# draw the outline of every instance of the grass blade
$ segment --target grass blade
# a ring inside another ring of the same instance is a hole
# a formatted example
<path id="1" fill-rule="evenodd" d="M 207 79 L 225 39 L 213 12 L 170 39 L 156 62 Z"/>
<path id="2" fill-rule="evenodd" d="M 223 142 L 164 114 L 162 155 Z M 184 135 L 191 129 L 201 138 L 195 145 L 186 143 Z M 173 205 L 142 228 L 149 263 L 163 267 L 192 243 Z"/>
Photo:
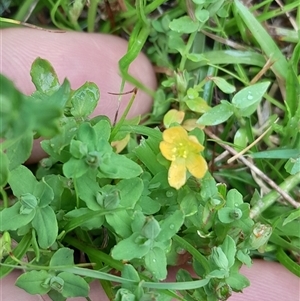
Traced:
<path id="1" fill-rule="evenodd" d="M 271 68 L 275 75 L 280 78 L 286 80 L 286 76 L 288 69 L 288 65 L 287 61 L 284 56 L 281 52 L 272 38 L 264 28 L 255 17 L 248 9 L 248 8 L 243 5 L 241 1 L 235 0 L 234 2 L 237 10 L 239 14 L 261 48 L 268 58 L 275 62 Z"/>

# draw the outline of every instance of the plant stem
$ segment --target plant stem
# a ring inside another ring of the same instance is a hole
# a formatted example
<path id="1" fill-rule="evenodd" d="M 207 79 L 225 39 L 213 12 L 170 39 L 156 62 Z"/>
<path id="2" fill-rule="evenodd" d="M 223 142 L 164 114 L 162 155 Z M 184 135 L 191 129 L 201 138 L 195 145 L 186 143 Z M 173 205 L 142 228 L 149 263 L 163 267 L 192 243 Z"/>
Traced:
<path id="1" fill-rule="evenodd" d="M 34 8 L 35 8 L 38 2 L 38 0 L 27 0 L 23 1 L 22 5 L 20 5 L 19 9 L 14 17 L 15 20 L 17 20 L 21 21 L 26 22 Z"/>
<path id="2" fill-rule="evenodd" d="M 277 191 L 273 190 L 273 191 L 264 196 L 251 210 L 250 213 L 251 218 L 254 218 L 258 216 L 265 210 L 273 204 L 280 196 L 280 195 Z M 296 186 L 300 183 L 300 172 L 293 175 L 289 176 L 286 180 L 279 185 L 280 189 L 283 191 L 288 192 L 290 191 Z"/>
<path id="3" fill-rule="evenodd" d="M 99 1 L 97 0 L 91 0 L 90 3 L 89 10 L 88 8 L 87 24 L 87 28 L 88 32 L 94 32 L 94 28 L 96 17 L 97 11 L 97 7 L 99 3 Z"/>
<path id="4" fill-rule="evenodd" d="M 175 241 L 182 247 L 192 255 L 203 267 L 206 273 L 210 272 L 209 271 L 209 264 L 207 258 L 203 255 L 195 248 L 183 238 L 177 235 L 175 235 L 172 239 Z"/>
<path id="5" fill-rule="evenodd" d="M 196 36 L 197 34 L 197 32 L 193 32 L 195 33 L 191 33 L 191 34 L 186 45 L 183 56 L 182 57 L 179 68 L 180 71 L 183 71 L 185 68 L 185 64 L 187 59 L 187 55 L 188 55 L 193 44 Z"/>
<path id="6" fill-rule="evenodd" d="M 8 208 L 9 207 L 8 198 L 6 193 L 3 187 L 1 187 L 0 190 L 1 195 L 2 195 L 3 202 L 3 206 L 4 208 Z"/>
<path id="7" fill-rule="evenodd" d="M 279 194 L 295 208 L 299 208 L 300 204 L 293 199 L 286 191 L 279 186 L 263 172 L 258 168 L 251 162 L 244 157 L 239 155 L 238 160 L 239 160 L 245 165 L 253 172 L 263 180 L 272 188 L 274 189 L 275 197 L 275 201 L 277 197 L 277 193 Z M 231 147 L 225 144 L 214 134 L 209 130 L 205 128 L 205 133 L 216 142 L 229 152 L 234 155 L 238 155 L 237 151 Z M 300 182 L 300 172 L 298 175 L 299 177 L 295 186 Z M 267 205 L 266 207 L 263 206 L 264 209 L 262 211 L 266 209 L 266 208 L 271 205 Z M 273 204 L 274 201 L 273 201 L 269 204 Z M 289 190 L 293 188 L 293 187 L 289 189 Z M 291 177 L 287 178 L 290 179 Z"/>

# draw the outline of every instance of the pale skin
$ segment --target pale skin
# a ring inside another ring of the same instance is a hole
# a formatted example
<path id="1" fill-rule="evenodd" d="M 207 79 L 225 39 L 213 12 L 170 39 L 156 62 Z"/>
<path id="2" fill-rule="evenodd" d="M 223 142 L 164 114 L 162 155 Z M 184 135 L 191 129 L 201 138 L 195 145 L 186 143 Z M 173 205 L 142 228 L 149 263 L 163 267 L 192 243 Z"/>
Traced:
<path id="1" fill-rule="evenodd" d="M 118 93 L 121 82 L 118 70 L 118 61 L 126 51 L 127 45 L 125 41 L 109 35 L 74 33 L 51 33 L 43 31 L 30 29 L 7 29 L 0 32 L 1 44 L 1 50 L 0 72 L 9 77 L 22 92 L 29 94 L 33 92 L 34 88 L 29 75 L 30 67 L 35 58 L 39 56 L 50 61 L 54 67 L 61 81 L 66 77 L 70 80 L 72 88 L 77 88 L 87 81 L 96 82 L 101 92 L 101 100 L 93 115 L 104 114 L 113 119 L 117 106 L 117 97 L 107 93 L 109 92 Z M 241 294 L 235 294 L 228 300 L 235 301 L 247 301 L 254 300 L 265 301 L 300 300 L 300 283 L 298 278 L 278 263 L 255 260 L 251 268 L 242 267 L 241 272 L 250 279 L 251 285 Z M 0 281 L 0 301 L 27 301 L 50 300 L 47 296 L 31 296 L 13 285 L 20 272 L 15 271 Z M 156 86 L 155 74 L 150 63 L 144 55 L 140 55 L 132 65 L 129 71 L 151 89 L 155 90 Z M 152 102 L 150 97 L 143 93 L 139 92 L 129 116 L 147 113 L 151 108 Z M 95 281 L 91 286 L 90 298 L 94 301 L 99 300 L 104 301 L 108 300 L 99 283 Z M 30 161 L 36 161 L 45 156 L 36 142 Z M 169 271 L 168 280 L 173 281 L 178 268 L 171 267 Z M 127 95 L 122 99 L 121 112 L 125 106 L 131 95 Z M 124 91 L 132 90 L 132 85 L 126 85 Z M 86 298 L 75 298 L 70 300 L 82 301 Z M 191 266 L 183 266 L 192 272 Z"/>

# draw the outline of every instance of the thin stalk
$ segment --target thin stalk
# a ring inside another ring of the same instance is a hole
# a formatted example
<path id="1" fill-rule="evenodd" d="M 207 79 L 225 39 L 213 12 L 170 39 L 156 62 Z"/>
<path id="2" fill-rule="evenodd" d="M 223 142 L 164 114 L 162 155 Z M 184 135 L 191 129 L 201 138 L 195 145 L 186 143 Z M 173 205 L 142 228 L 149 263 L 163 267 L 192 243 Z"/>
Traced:
<path id="1" fill-rule="evenodd" d="M 181 62 L 180 63 L 179 70 L 181 71 L 185 70 L 185 65 L 187 58 L 187 56 L 190 51 L 191 47 L 192 47 L 196 36 L 198 32 L 197 31 L 193 33 L 190 34 L 188 41 L 185 48 L 184 53 L 182 56 Z"/>
<path id="2" fill-rule="evenodd" d="M 1 187 L 0 190 L 0 194 L 2 195 L 3 205 L 4 208 L 8 208 L 9 206 L 8 198 L 6 193 L 3 187 Z"/>
<path id="3" fill-rule="evenodd" d="M 38 2 L 38 0 L 27 0 L 23 1 L 22 5 L 19 6 L 19 10 L 17 12 L 14 17 L 14 19 L 21 21 L 26 22 L 27 20 L 30 16 L 32 12 L 36 6 Z"/>
<path id="4" fill-rule="evenodd" d="M 87 31 L 90 32 L 94 32 L 94 28 L 96 17 L 97 12 L 97 8 L 99 1 L 100 0 L 91 0 L 90 3 L 89 10 L 88 8 L 87 25 Z"/>
<path id="5" fill-rule="evenodd" d="M 264 196 L 256 205 L 254 205 L 250 212 L 250 214 L 251 218 L 255 218 L 259 216 L 259 215 L 273 204 L 281 195 L 277 191 L 273 190 L 273 191 Z M 300 172 L 290 176 L 287 179 L 279 185 L 280 189 L 285 192 L 287 193 L 293 189 L 295 187 L 300 184 Z M 295 203 L 296 207 L 299 207 L 300 203 Z"/>

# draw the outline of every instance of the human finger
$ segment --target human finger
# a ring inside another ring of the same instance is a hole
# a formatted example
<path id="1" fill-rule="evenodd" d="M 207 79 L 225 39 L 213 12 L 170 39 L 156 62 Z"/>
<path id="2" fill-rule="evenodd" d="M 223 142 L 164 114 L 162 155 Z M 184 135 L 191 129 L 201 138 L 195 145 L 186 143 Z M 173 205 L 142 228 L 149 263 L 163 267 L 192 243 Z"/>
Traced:
<path id="1" fill-rule="evenodd" d="M 35 89 L 30 76 L 30 71 L 31 65 L 36 58 L 40 57 L 49 61 L 54 68 L 61 83 L 64 78 L 68 78 L 73 89 L 76 89 L 88 81 L 96 83 L 100 90 L 100 101 L 92 116 L 100 115 L 107 115 L 112 121 L 118 109 L 118 96 L 109 93 L 119 93 L 122 80 L 119 74 L 118 61 L 127 52 L 127 42 L 121 38 L 110 35 L 100 34 L 92 34 L 73 32 L 64 32 L 58 33 L 32 29 L 23 28 L 21 29 L 6 29 L 1 31 L 1 57 L 0 72 L 5 75 L 13 81 L 17 88 L 26 94 L 31 94 Z M 129 71 L 132 75 L 141 81 L 144 85 L 153 90 L 156 88 L 156 81 L 154 72 L 151 64 L 144 54 L 141 53 L 131 65 Z M 152 101 L 150 96 L 139 90 L 128 116 L 128 118 L 141 114 L 151 111 Z M 46 155 L 36 142 L 33 149 L 32 161 L 36 162 Z M 132 95 L 128 94 L 123 96 L 119 110 L 119 117 L 126 107 Z M 132 90 L 133 86 L 127 83 L 123 91 L 128 91 Z"/>

